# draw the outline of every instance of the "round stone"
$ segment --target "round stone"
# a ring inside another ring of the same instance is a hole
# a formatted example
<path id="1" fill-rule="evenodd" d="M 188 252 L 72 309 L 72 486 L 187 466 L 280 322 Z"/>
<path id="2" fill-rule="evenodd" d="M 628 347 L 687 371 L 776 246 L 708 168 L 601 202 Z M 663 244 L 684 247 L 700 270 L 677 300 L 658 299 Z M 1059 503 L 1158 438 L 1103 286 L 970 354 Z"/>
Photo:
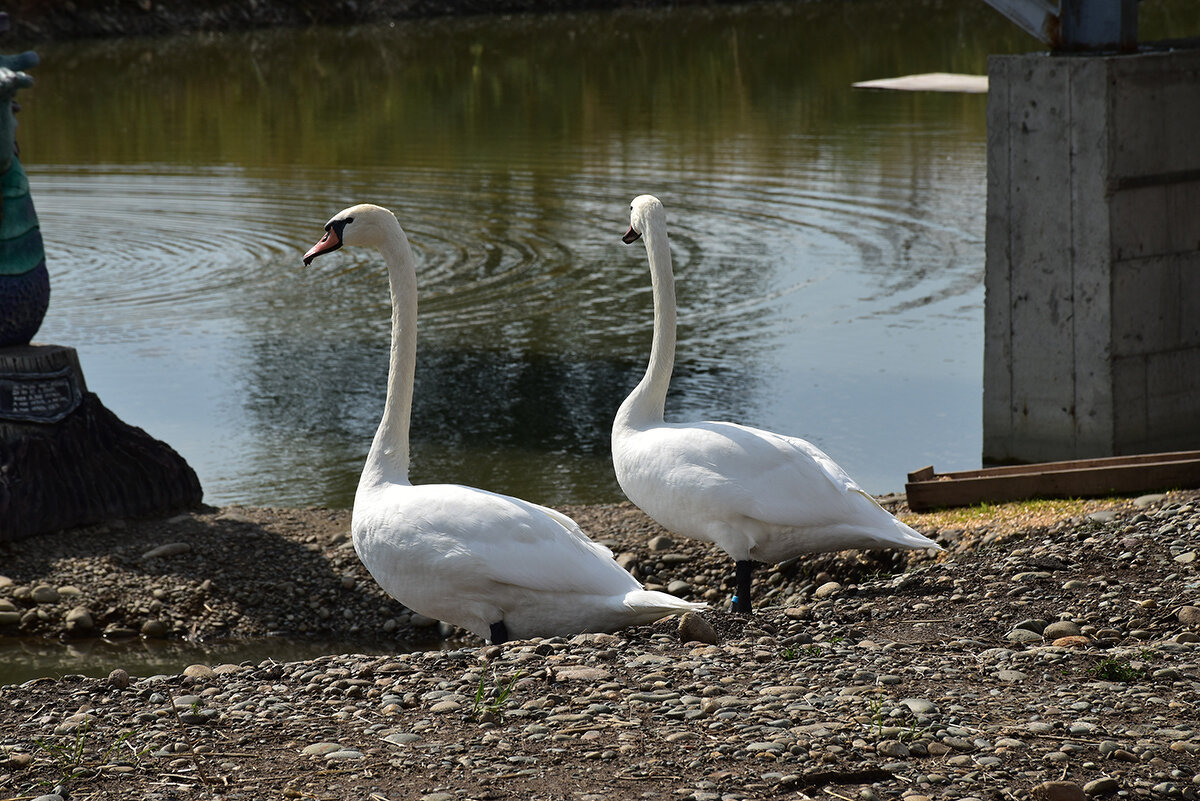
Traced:
<path id="1" fill-rule="evenodd" d="M 1109 777 L 1103 777 L 1087 782 L 1083 787 L 1083 792 L 1089 796 L 1093 796 L 1108 795 L 1116 792 L 1121 788 L 1119 783 L 1115 778 Z"/>
<path id="2" fill-rule="evenodd" d="M 696 642 L 715 646 L 718 642 L 717 633 L 710 623 L 700 615 L 694 612 L 687 612 L 680 619 L 678 626 L 678 635 L 681 643 Z"/>
<path id="3" fill-rule="evenodd" d="M 79 606 L 71 609 L 65 617 L 66 628 L 69 633 L 84 633 L 91 632 L 94 628 L 94 620 L 89 610 L 85 607 Z"/>
<path id="4" fill-rule="evenodd" d="M 209 666 L 201 664 L 194 664 L 184 668 L 183 675 L 195 679 L 204 679 L 211 678 L 216 675 L 214 670 Z"/>
<path id="5" fill-rule="evenodd" d="M 166 623 L 160 620 L 147 620 L 141 627 L 140 631 L 141 635 L 148 638 L 159 639 L 166 638 L 168 631 L 168 627 Z"/>
<path id="6" fill-rule="evenodd" d="M 1066 620 L 1061 620 L 1053 622 L 1046 626 L 1042 633 L 1044 638 L 1048 640 L 1054 640 L 1063 637 L 1068 637 L 1079 636 L 1081 633 L 1080 627 L 1072 621 Z"/>
<path id="7" fill-rule="evenodd" d="M 1086 801 L 1087 797 L 1084 793 L 1084 789 L 1073 782 L 1044 782 L 1033 789 L 1033 796 L 1035 801 Z"/>
<path id="8" fill-rule="evenodd" d="M 31 591 L 31 598 L 35 603 L 42 604 L 48 604 L 57 603 L 60 599 L 60 595 L 57 589 L 53 586 L 42 584 L 34 587 Z"/>
<path id="9" fill-rule="evenodd" d="M 842 585 L 835 581 L 828 581 L 817 587 L 813 594 L 815 598 L 822 599 L 829 598 L 839 593 L 842 589 Z"/>

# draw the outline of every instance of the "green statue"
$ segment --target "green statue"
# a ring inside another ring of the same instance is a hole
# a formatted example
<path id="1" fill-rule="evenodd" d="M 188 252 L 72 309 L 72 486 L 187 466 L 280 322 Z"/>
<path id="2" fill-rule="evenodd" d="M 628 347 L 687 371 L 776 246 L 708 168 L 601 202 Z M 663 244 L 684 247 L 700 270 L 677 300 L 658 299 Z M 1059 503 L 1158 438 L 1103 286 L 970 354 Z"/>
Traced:
<path id="1" fill-rule="evenodd" d="M 34 80 L 23 71 L 37 65 L 39 59 L 35 52 L 30 51 L 17 55 L 0 55 L 0 189 L 3 195 L 0 210 L 0 347 L 28 344 L 39 328 L 48 306 L 50 290 L 42 239 L 26 176 L 19 159 L 15 137 L 17 104 L 15 98 L 17 91 L 32 85 Z M 8 29 L 8 15 L 0 12 L 0 33 Z"/>

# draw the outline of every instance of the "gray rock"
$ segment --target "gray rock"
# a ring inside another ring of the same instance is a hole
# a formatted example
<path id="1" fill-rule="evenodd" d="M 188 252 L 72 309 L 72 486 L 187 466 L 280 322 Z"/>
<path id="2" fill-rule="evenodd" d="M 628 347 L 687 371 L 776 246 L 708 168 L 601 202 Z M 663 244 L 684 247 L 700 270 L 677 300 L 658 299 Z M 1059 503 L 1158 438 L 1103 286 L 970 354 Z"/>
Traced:
<path id="1" fill-rule="evenodd" d="M 901 701 L 909 710 L 915 714 L 930 714 L 938 711 L 937 705 L 933 702 L 926 699 L 918 698 L 906 698 Z"/>
<path id="2" fill-rule="evenodd" d="M 881 755 L 897 759 L 907 759 L 910 755 L 910 750 L 908 746 L 897 740 L 884 740 L 876 745 L 876 752 Z"/>
<path id="3" fill-rule="evenodd" d="M 1073 782 L 1063 781 L 1049 781 L 1035 786 L 1032 791 L 1032 795 L 1035 801 L 1086 801 L 1086 796 L 1082 788 Z"/>
<path id="4" fill-rule="evenodd" d="M 355 760 L 364 758 L 364 754 L 356 750 L 343 748 L 335 751 L 329 752 L 324 755 L 326 760 L 331 761 Z"/>
<path id="5" fill-rule="evenodd" d="M 648 542 L 647 546 L 650 551 L 657 552 L 666 551 L 670 550 L 674 547 L 675 543 L 671 538 L 663 535 L 659 535 L 654 537 Z"/>
<path id="6" fill-rule="evenodd" d="M 1015 629 L 1006 634 L 1006 640 L 1010 642 L 1021 644 L 1028 643 L 1041 642 L 1042 636 L 1038 633 L 1025 629 Z"/>
<path id="7" fill-rule="evenodd" d="M 617 563 L 624 569 L 636 575 L 638 561 L 637 554 L 633 552 L 628 551 L 620 553 L 616 558 Z"/>
<path id="8" fill-rule="evenodd" d="M 1053 622 L 1046 626 L 1042 633 L 1044 638 L 1048 640 L 1053 640 L 1061 637 L 1072 636 L 1079 636 L 1081 633 L 1080 627 L 1072 621 L 1066 620 L 1061 620 Z"/>
<path id="9" fill-rule="evenodd" d="M 824 599 L 832 597 L 837 594 L 842 590 L 842 585 L 835 581 L 829 581 L 822 584 L 816 588 L 813 593 L 814 597 L 820 599 Z"/>
<path id="10" fill-rule="evenodd" d="M 1120 788 L 1120 784 L 1115 778 L 1109 777 L 1103 777 L 1087 782 L 1083 787 L 1083 792 L 1089 796 L 1095 796 L 1106 795 L 1117 792 Z"/>
<path id="11" fill-rule="evenodd" d="M 420 735 L 409 732 L 394 732 L 383 737 L 383 741 L 396 745 L 407 745 L 421 740 Z"/>
<path id="12" fill-rule="evenodd" d="M 680 642 L 684 643 L 691 642 L 698 642 L 713 645 L 718 643 L 717 633 L 710 623 L 697 613 L 693 612 L 687 612 L 680 619 L 678 626 L 678 634 Z"/>
<path id="13" fill-rule="evenodd" d="M 174 542 L 161 545 L 143 553 L 140 561 L 144 561 L 155 558 L 164 558 L 181 554 L 190 551 L 192 548 L 191 544 L 186 542 Z"/>
<path id="14" fill-rule="evenodd" d="M 186 667 L 183 671 L 183 675 L 193 679 L 207 679 L 211 678 L 215 675 L 215 671 L 209 666 L 201 664 L 193 664 Z"/>
<path id="15" fill-rule="evenodd" d="M 90 612 L 86 607 L 79 606 L 69 610 L 65 617 L 66 628 L 69 633 L 86 633 L 91 632 L 94 628 L 94 620 Z"/>
<path id="16" fill-rule="evenodd" d="M 140 632 L 144 637 L 157 639 L 161 639 L 166 637 L 169 631 L 169 627 L 164 621 L 158 620 L 146 620 L 141 627 Z"/>
<path id="17" fill-rule="evenodd" d="M 57 589 L 53 586 L 42 584 L 32 588 L 31 593 L 31 597 L 34 602 L 38 604 L 50 604 L 57 603 L 60 599 L 60 595 Z"/>
<path id="18" fill-rule="evenodd" d="M 1029 583 L 1040 580 L 1050 578 L 1051 574 L 1048 571 L 1040 570 L 1034 571 L 1025 571 L 1014 574 L 1012 578 L 1014 582 L 1023 583 Z"/>

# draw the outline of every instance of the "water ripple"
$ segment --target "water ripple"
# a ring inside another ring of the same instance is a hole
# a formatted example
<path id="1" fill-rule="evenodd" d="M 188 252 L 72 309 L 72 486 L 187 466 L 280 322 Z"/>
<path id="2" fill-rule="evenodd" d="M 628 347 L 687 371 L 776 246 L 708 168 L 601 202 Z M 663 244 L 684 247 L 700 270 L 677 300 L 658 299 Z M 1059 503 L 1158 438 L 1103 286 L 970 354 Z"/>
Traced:
<path id="1" fill-rule="evenodd" d="M 456 459 L 486 463 L 471 445 L 490 438 L 507 449 L 532 437 L 558 455 L 527 471 L 560 489 L 533 488 L 532 497 L 592 500 L 614 489 L 604 450 L 613 407 L 645 364 L 651 323 L 650 286 L 643 247 L 620 244 L 633 195 L 653 191 L 667 204 L 680 307 L 679 357 L 673 390 L 684 414 L 729 414 L 763 423 L 759 382 L 782 364 L 836 372 L 848 354 L 875 347 L 881 331 L 919 328 L 936 319 L 954 326 L 973 325 L 981 302 L 981 225 L 960 226 L 951 209 L 914 206 L 910 176 L 880 174 L 872 181 L 841 181 L 839 172 L 820 160 L 783 174 L 743 169 L 723 180 L 650 160 L 633 183 L 611 179 L 629 171 L 622 165 L 593 165 L 576 173 L 506 172 L 412 168 L 369 171 L 197 169 L 162 166 L 41 166 L 30 173 L 48 250 L 53 295 L 46 335 L 109 349 L 114 372 L 126 383 L 198 384 L 208 420 L 202 454 L 189 456 L 218 500 L 247 502 L 314 497 L 357 460 L 374 427 L 388 328 L 388 282 L 377 254 L 350 248 L 304 269 L 299 257 L 319 237 L 326 218 L 351 202 L 372 201 L 393 209 L 406 228 L 419 264 L 423 373 L 436 386 L 422 385 L 414 414 L 446 451 L 423 456 L 436 472 L 471 478 Z M 515 432 L 527 412 L 509 396 L 533 387 L 563 406 L 524 435 Z M 316 466 L 303 464 L 311 449 L 289 444 L 298 430 L 348 449 Z M 316 405 L 300 397 L 333 375 L 335 383 Z M 171 426 L 188 411 L 177 405 L 162 412 Z M 263 468 L 291 476 L 286 491 Z M 472 397 L 437 397 L 459 387 Z M 572 451 L 588 454 L 589 466 L 573 461 Z M 549 371 L 534 381 L 528 371 Z"/>

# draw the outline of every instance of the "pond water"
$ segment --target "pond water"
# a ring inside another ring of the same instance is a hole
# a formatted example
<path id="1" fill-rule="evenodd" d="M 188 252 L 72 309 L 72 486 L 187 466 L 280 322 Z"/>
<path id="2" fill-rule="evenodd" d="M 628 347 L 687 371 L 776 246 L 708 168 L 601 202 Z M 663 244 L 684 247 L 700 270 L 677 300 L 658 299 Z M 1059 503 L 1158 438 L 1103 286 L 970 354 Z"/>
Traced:
<path id="1" fill-rule="evenodd" d="M 933 70 L 983 72 L 987 53 L 1032 43 L 981 3 L 816 2 L 563 15 L 454 19 L 364 27 L 41 46 L 35 87 L 22 95 L 20 140 L 47 244 L 53 301 L 38 339 L 78 348 L 89 387 L 123 419 L 170 443 L 195 467 L 210 504 L 348 506 L 383 403 L 389 312 L 386 277 L 377 255 L 350 249 L 303 269 L 300 260 L 333 212 L 367 200 L 395 210 L 420 260 L 421 324 L 413 432 L 413 480 L 463 482 L 554 504 L 620 501 L 607 449 L 611 416 L 646 364 L 652 318 L 645 250 L 620 243 L 634 195 L 656 193 L 668 208 L 679 285 L 680 341 L 668 417 L 733 419 L 803 436 L 823 447 L 871 492 L 901 490 L 906 472 L 932 462 L 942 470 L 977 466 L 981 443 L 982 286 L 985 179 L 985 97 L 852 91 L 853 81 Z"/>
<path id="2" fill-rule="evenodd" d="M 988 54 L 1039 49 L 1036 43 L 979 0 L 816 0 L 811 2 L 423 21 L 390 25 L 42 45 L 33 88 L 22 93 L 19 137 L 46 243 L 53 298 L 38 340 L 77 347 L 89 388 L 123 419 L 170 443 L 195 467 L 210 504 L 347 507 L 383 405 L 389 329 L 386 275 L 377 255 L 348 249 L 303 268 L 300 258 L 335 211 L 359 201 L 394 209 L 415 246 L 422 295 L 413 436 L 413 480 L 473 484 L 552 505 L 619 501 L 607 446 L 612 415 L 646 366 L 652 309 L 645 250 L 620 243 L 634 195 L 656 193 L 667 207 L 678 282 L 680 337 L 667 419 L 731 419 L 805 437 L 824 449 L 872 493 L 902 490 L 906 472 L 932 463 L 942 470 L 976 468 L 980 460 L 986 96 L 854 91 L 854 81 L 931 71 L 984 73 Z M 1149 0 L 1141 5 L 1144 36 L 1200 34 L 1197 6 L 1185 0 Z"/>

